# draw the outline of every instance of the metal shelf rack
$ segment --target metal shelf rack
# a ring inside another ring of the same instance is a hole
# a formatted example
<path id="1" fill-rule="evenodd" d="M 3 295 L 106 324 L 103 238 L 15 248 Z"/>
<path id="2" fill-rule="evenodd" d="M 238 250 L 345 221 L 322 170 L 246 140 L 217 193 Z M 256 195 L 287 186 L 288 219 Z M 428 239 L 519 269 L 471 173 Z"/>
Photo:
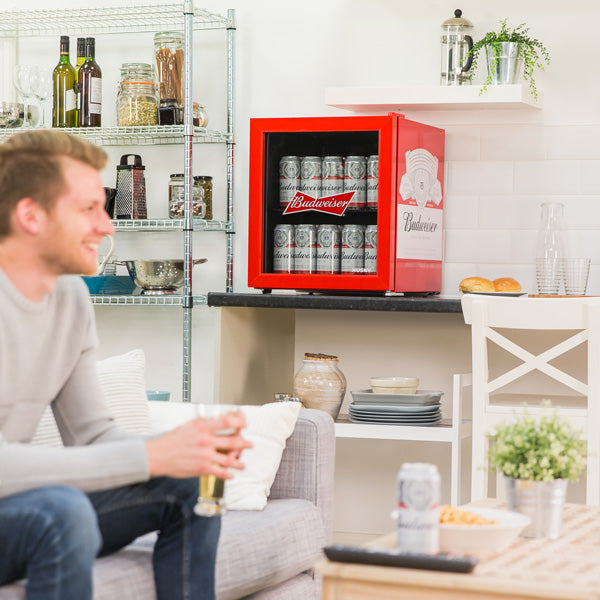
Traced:
<path id="1" fill-rule="evenodd" d="M 65 130 L 100 145 L 125 146 L 172 144 L 184 144 L 184 179 L 185 215 L 182 220 L 114 220 L 116 231 L 181 231 L 184 239 L 184 279 L 182 295 L 144 296 L 92 296 L 91 301 L 95 305 L 138 306 L 181 306 L 183 310 L 183 401 L 191 402 L 191 358 L 192 310 L 194 306 L 206 305 L 206 296 L 192 294 L 192 233 L 199 231 L 211 231 L 224 232 L 226 248 L 225 269 L 226 291 L 231 292 L 233 288 L 233 180 L 233 98 L 235 11 L 230 9 L 223 15 L 194 7 L 193 0 L 181 0 L 153 5 L 118 6 L 103 8 L 86 8 L 35 10 L 16 9 L 0 11 L 0 42 L 15 47 L 17 38 L 62 35 L 126 34 L 165 31 L 179 31 L 184 33 L 184 85 L 185 95 L 184 124 L 177 126 L 127 127 L 108 127 Z M 226 104 L 227 118 L 226 132 L 192 126 L 192 68 L 194 31 L 220 29 L 226 33 Z M 226 221 L 209 221 L 192 218 L 192 159 L 193 145 L 199 143 L 226 144 Z M 19 131 L 19 129 L 0 130 L 0 142 Z"/>

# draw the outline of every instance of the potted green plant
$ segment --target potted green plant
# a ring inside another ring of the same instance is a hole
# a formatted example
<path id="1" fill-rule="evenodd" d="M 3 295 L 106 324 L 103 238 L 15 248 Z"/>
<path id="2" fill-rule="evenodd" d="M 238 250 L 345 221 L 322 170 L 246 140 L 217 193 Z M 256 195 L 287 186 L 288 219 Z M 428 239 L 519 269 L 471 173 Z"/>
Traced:
<path id="1" fill-rule="evenodd" d="M 514 420 L 504 422 L 497 426 L 490 436 L 491 443 L 488 456 L 492 467 L 506 477 L 507 487 L 507 500 L 509 508 L 525 514 L 531 518 L 532 524 L 523 532 L 526 536 L 555 538 L 559 536 L 568 479 L 575 481 L 586 467 L 587 446 L 580 433 L 567 419 L 559 415 L 556 409 L 551 410 L 549 401 L 545 401 L 540 415 L 536 417 L 529 413 L 526 406 L 521 415 Z"/>
<path id="2" fill-rule="evenodd" d="M 501 30 L 486 33 L 483 38 L 475 43 L 469 53 L 473 59 L 471 71 L 472 76 L 477 66 L 480 53 L 485 50 L 487 59 L 488 75 L 480 93 L 484 93 L 489 85 L 516 83 L 522 62 L 523 68 L 523 78 L 528 81 L 532 96 L 537 100 L 538 93 L 533 73 L 536 68 L 544 70 L 544 62 L 549 65 L 550 59 L 548 50 L 538 39 L 532 38 L 529 34 L 529 29 L 523 22 L 513 29 L 509 28 L 507 23 L 508 19 L 500 20 Z"/>

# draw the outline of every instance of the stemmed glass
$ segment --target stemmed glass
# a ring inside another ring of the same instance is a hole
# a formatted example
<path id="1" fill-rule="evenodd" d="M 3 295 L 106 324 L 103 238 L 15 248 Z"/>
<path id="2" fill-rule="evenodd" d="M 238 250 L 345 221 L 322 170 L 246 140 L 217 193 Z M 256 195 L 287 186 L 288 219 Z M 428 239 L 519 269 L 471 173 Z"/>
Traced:
<path id="1" fill-rule="evenodd" d="M 41 70 L 37 69 L 32 75 L 32 86 L 34 93 L 40 104 L 40 117 L 39 121 L 42 128 L 46 128 L 46 113 L 44 105 L 46 101 L 53 95 L 53 83 L 52 72 L 48 70 Z"/>
<path id="2" fill-rule="evenodd" d="M 13 82 L 17 90 L 23 99 L 24 105 L 24 119 L 22 127 L 25 128 L 31 128 L 32 126 L 29 120 L 29 112 L 28 108 L 30 99 L 34 96 L 33 82 L 38 72 L 38 67 L 30 65 L 17 64 L 13 74 Z"/>

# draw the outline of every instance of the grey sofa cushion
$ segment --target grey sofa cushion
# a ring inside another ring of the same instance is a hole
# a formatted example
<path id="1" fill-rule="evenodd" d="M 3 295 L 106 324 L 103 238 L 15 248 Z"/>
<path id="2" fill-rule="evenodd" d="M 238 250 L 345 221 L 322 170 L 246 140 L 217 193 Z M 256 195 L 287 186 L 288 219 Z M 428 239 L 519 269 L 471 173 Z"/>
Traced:
<path id="1" fill-rule="evenodd" d="M 321 550 L 325 542 L 325 532 L 319 511 L 310 501 L 297 499 L 270 500 L 264 511 L 231 511 L 223 521 L 222 531 L 218 552 L 216 575 L 217 596 L 219 600 L 233 600 L 270 586 L 274 586 L 310 568 L 321 555 Z"/>

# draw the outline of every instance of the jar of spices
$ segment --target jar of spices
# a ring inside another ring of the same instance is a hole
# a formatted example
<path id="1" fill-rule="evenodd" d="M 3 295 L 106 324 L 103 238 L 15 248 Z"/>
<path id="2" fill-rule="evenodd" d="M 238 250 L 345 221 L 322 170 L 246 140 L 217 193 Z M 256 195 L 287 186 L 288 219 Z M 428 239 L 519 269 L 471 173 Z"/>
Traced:
<path id="1" fill-rule="evenodd" d="M 184 218 L 185 197 L 184 192 L 184 174 L 180 173 L 170 174 L 169 189 L 169 217 L 173 219 L 178 218 Z M 206 206 L 204 200 L 204 189 L 198 186 L 194 183 L 192 190 L 192 214 L 193 218 L 205 218 L 206 210 Z"/>
<path id="2" fill-rule="evenodd" d="M 175 99 L 178 107 L 183 109 L 184 103 L 184 37 L 182 32 L 159 32 L 154 35 L 155 69 L 159 92 L 160 99 Z"/>
<path id="3" fill-rule="evenodd" d="M 193 125 L 197 127 L 207 127 L 208 123 L 208 116 L 204 106 L 194 102 L 193 105 Z"/>
<path id="4" fill-rule="evenodd" d="M 121 68 L 121 76 L 117 96 L 117 122 L 119 126 L 150 126 L 158 124 L 158 97 L 151 66 L 145 63 L 124 63 Z"/>
<path id="5" fill-rule="evenodd" d="M 213 185 L 211 176 L 194 176 L 194 185 L 198 185 L 202 187 L 204 191 L 204 201 L 206 208 L 205 219 L 209 220 L 213 220 L 213 210 L 212 197 Z"/>

